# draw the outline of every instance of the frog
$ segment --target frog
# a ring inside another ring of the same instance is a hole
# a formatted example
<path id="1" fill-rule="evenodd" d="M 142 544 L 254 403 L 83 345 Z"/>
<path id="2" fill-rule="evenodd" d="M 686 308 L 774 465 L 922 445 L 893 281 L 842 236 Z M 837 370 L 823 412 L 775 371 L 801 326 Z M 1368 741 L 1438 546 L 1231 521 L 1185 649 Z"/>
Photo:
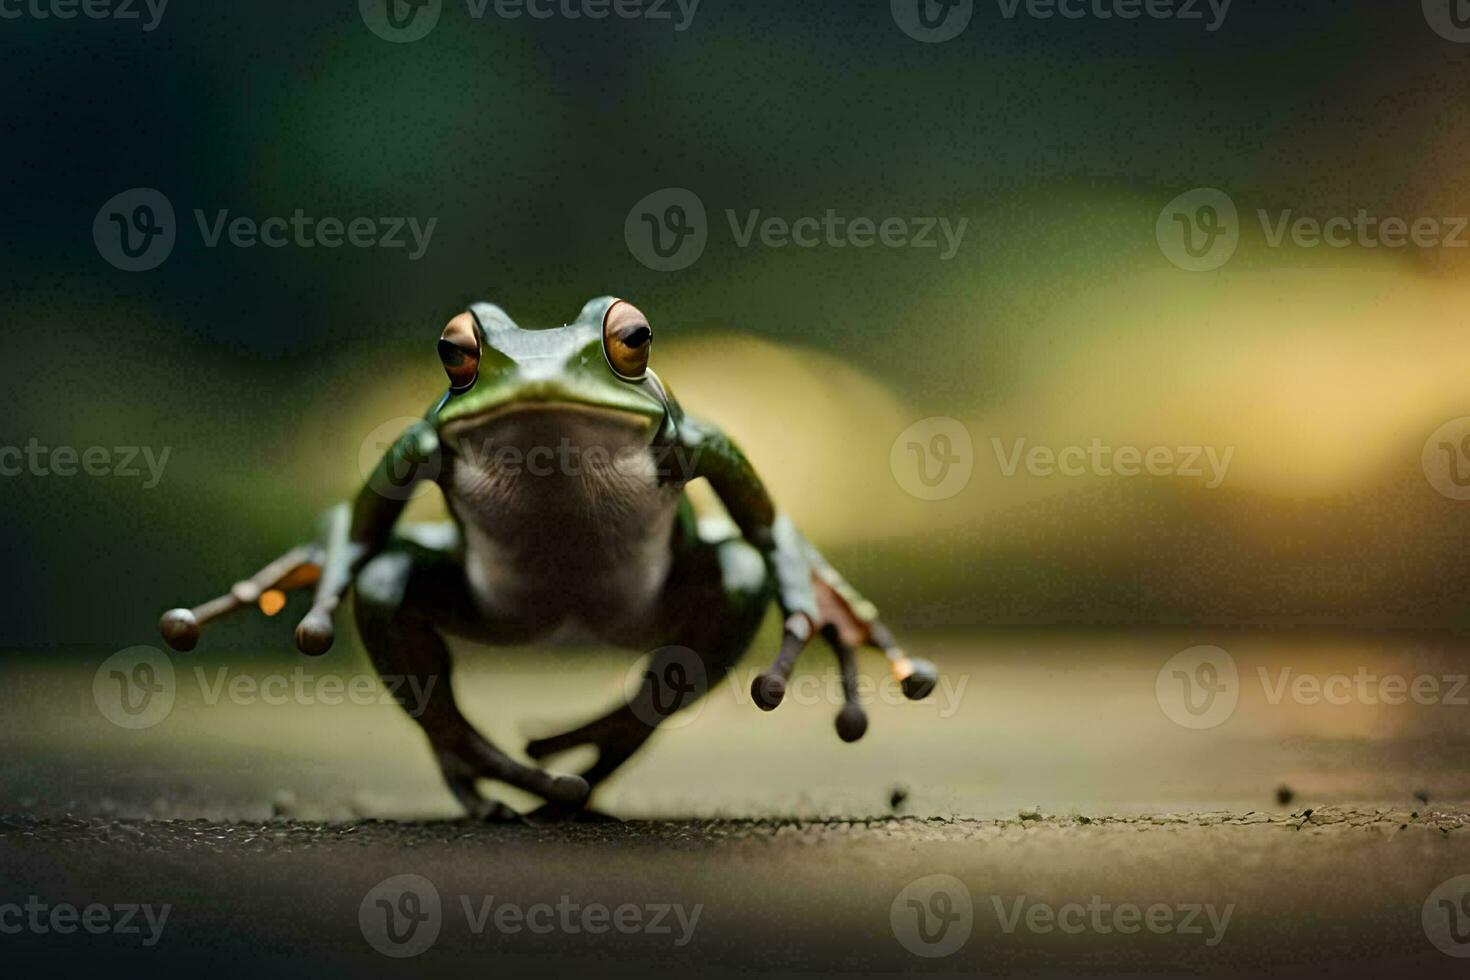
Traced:
<path id="1" fill-rule="evenodd" d="M 174 651 L 194 650 L 206 626 L 241 608 L 279 612 L 289 591 L 310 589 L 310 605 L 294 632 L 301 653 L 320 657 L 333 647 L 339 611 L 348 597 L 361 645 L 389 690 L 427 692 L 421 703 L 393 694 L 422 730 L 447 789 L 470 818 L 512 821 L 526 817 L 492 794 L 485 785 L 503 782 L 543 802 L 532 812 L 564 815 L 587 811 L 591 794 L 648 742 L 661 723 L 727 680 L 758 635 L 773 601 L 779 613 L 781 639 L 772 660 L 750 683 L 750 700 L 764 712 L 781 706 L 798 656 L 818 637 L 833 653 L 843 695 L 834 726 L 842 742 L 857 742 L 868 729 L 855 654 L 864 647 L 880 651 L 906 699 L 925 699 L 939 680 L 934 663 L 905 653 L 870 602 L 845 580 L 777 505 L 745 453 L 719 425 L 685 411 L 650 363 L 654 334 L 647 315 L 630 301 L 607 295 L 588 301 L 572 323 L 523 329 L 497 304 L 476 301 L 449 319 L 434 345 L 448 384 L 426 413 L 392 441 L 355 497 L 327 509 L 315 534 L 208 602 L 165 611 L 158 628 Z M 500 646 L 606 645 L 646 657 L 646 668 L 621 701 L 591 720 L 527 742 L 519 759 L 485 737 L 462 713 L 452 685 L 454 660 L 450 639 L 478 650 Z M 436 485 L 444 498 L 447 520 L 400 522 L 411 497 Z M 545 761 L 586 745 L 595 749 L 595 760 L 575 774 L 544 767 Z M 689 486 L 704 480 L 722 512 L 693 505 Z"/>

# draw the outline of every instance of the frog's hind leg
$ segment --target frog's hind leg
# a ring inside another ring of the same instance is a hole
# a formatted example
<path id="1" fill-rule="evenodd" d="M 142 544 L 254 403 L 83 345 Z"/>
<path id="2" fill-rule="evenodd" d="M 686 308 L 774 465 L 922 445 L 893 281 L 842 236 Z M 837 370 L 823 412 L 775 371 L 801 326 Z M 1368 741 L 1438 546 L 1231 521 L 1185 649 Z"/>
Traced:
<path id="1" fill-rule="evenodd" d="M 440 629 L 479 635 L 496 633 L 496 626 L 484 624 L 471 600 L 460 567 L 445 553 L 408 540 L 396 541 L 364 567 L 355 580 L 355 615 L 363 643 L 394 698 L 424 730 L 449 790 L 471 815 L 486 819 L 514 819 L 516 814 L 503 804 L 480 795 L 478 779 L 497 780 L 525 790 L 556 804 L 575 806 L 585 801 L 590 787 L 581 777 L 555 774 L 513 760 L 480 734 L 462 714 L 451 690 L 451 656 Z"/>
<path id="2" fill-rule="evenodd" d="M 536 760 L 589 743 L 598 749 L 597 760 L 581 774 L 594 788 L 630 758 L 647 740 L 663 719 L 695 702 L 726 677 L 757 634 L 775 591 L 759 553 L 740 538 L 702 541 L 680 559 L 670 575 L 663 601 L 668 616 L 650 646 L 658 646 L 643 675 L 643 682 L 632 698 L 596 720 L 566 732 L 529 742 L 526 753 Z"/>

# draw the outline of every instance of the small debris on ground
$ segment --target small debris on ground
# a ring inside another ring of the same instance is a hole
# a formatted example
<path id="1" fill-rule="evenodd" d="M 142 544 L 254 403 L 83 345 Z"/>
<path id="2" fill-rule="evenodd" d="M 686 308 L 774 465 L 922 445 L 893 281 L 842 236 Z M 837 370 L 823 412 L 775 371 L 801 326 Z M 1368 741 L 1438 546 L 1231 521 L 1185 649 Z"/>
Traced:
<path id="1" fill-rule="evenodd" d="M 297 816 L 297 800 L 294 792 L 288 789 L 280 789 L 273 796 L 271 806 L 273 816 L 277 818 L 291 818 Z"/>

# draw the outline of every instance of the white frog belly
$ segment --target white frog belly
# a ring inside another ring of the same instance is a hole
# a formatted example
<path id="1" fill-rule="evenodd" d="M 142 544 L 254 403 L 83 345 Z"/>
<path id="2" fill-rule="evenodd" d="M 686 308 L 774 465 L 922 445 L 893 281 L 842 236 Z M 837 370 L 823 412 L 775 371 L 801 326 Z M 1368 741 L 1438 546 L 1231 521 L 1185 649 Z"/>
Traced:
<path id="1" fill-rule="evenodd" d="M 572 642 L 612 638 L 650 620 L 671 564 L 670 542 L 679 489 L 659 480 L 658 463 L 643 441 L 642 431 L 606 412 L 562 408 L 519 410 L 494 416 L 460 443 L 447 460 L 443 483 L 452 509 L 462 525 L 466 577 L 476 605 L 487 619 L 529 624 L 544 639 Z"/>

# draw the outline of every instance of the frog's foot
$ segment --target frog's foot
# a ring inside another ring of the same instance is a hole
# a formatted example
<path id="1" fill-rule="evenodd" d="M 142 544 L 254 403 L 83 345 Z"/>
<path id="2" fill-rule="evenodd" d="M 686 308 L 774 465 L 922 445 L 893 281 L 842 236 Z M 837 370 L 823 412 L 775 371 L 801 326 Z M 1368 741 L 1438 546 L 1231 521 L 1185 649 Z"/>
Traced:
<path id="1" fill-rule="evenodd" d="M 478 789 L 477 781 L 482 779 L 500 781 L 535 794 L 552 804 L 573 808 L 581 806 L 590 794 L 590 786 L 583 777 L 569 774 L 558 774 L 520 763 L 506 755 L 466 724 L 456 735 L 441 740 L 430 733 L 439 766 L 450 791 L 471 814 L 482 819 L 520 819 L 516 813 L 497 801 L 483 796 Z"/>
<path id="2" fill-rule="evenodd" d="M 478 788 L 476 771 L 457 756 L 445 753 L 436 753 L 436 758 L 447 787 L 471 819 L 492 823 L 523 823 L 522 815 L 502 802 L 485 795 Z"/>
<path id="3" fill-rule="evenodd" d="M 938 681 L 937 669 L 929 661 L 907 656 L 878 618 L 875 608 L 852 589 L 812 548 L 807 555 L 813 566 L 812 582 L 818 608 L 817 630 L 834 652 L 840 672 L 844 702 L 834 723 L 840 738 L 847 743 L 859 740 L 867 731 L 868 719 L 857 699 L 856 649 L 864 646 L 882 651 L 889 661 L 890 671 L 908 699 L 917 701 L 931 694 Z M 797 657 L 812 635 L 807 623 L 788 624 L 781 649 L 772 665 L 752 682 L 752 698 L 762 710 L 774 710 L 783 700 L 788 679 Z"/>
<path id="4" fill-rule="evenodd" d="M 444 775 L 446 784 L 455 798 L 471 819 L 489 823 L 520 823 L 524 820 L 519 813 L 504 803 L 482 795 L 478 789 L 474 778 L 470 776 L 453 775 L 445 768 Z"/>
<path id="5" fill-rule="evenodd" d="M 321 551 L 313 545 L 299 545 L 268 564 L 252 576 L 235 583 L 227 593 L 191 608 L 183 607 L 167 610 L 160 619 L 160 631 L 167 645 L 175 651 L 186 652 L 196 647 L 203 629 L 214 621 L 228 614 L 255 605 L 267 616 L 274 616 L 285 604 L 285 593 L 317 582 L 321 572 Z"/>
<path id="6" fill-rule="evenodd" d="M 539 760 L 585 745 L 591 745 L 597 749 L 597 760 L 581 776 L 594 786 L 624 762 L 646 742 L 655 729 L 645 722 L 628 706 L 620 706 L 602 717 L 572 730 L 528 742 L 524 752 L 533 759 Z"/>
<path id="7" fill-rule="evenodd" d="M 847 644 L 837 629 L 830 624 L 822 629 L 823 636 L 833 650 L 839 665 L 844 703 L 838 714 L 835 727 L 841 740 L 850 743 L 861 739 L 868 727 L 868 717 L 857 699 L 857 679 L 856 658 L 852 647 Z"/>

